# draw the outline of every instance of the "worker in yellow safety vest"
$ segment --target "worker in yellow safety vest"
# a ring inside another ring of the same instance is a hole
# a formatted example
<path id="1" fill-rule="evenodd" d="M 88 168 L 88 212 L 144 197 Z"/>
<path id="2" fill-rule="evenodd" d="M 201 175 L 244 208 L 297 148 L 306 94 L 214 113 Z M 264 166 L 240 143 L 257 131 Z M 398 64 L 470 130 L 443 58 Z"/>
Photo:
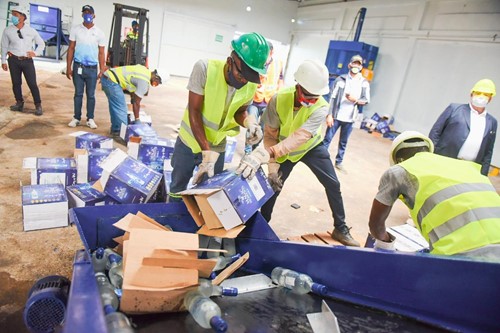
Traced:
<path id="1" fill-rule="evenodd" d="M 328 112 L 328 104 L 322 96 L 328 92 L 329 88 L 328 82 L 329 76 L 328 70 L 324 64 L 315 60 L 305 60 L 298 68 L 294 75 L 296 85 L 288 88 L 284 88 L 271 98 L 266 111 L 263 115 L 264 129 L 264 147 L 260 146 L 243 157 L 236 172 L 241 174 L 246 178 L 251 178 L 262 164 L 268 163 L 268 179 L 275 192 L 274 196 L 265 203 L 261 209 L 261 213 L 266 220 L 270 221 L 275 202 L 281 191 L 283 184 L 299 161 L 307 165 L 324 187 L 331 210 L 334 222 L 332 238 L 345 245 L 359 247 L 360 243 L 353 239 L 346 224 L 344 207 L 340 187 L 340 183 L 337 177 L 328 151 L 322 143 L 322 125 Z"/>
<path id="2" fill-rule="evenodd" d="M 131 25 L 132 26 L 132 30 L 128 32 L 126 38 L 130 40 L 137 40 L 138 38 L 139 23 L 138 22 L 134 20 Z"/>
<path id="3" fill-rule="evenodd" d="M 382 249 L 394 249 L 395 237 L 386 231 L 385 222 L 395 201 L 399 198 L 407 205 L 415 225 L 430 245 L 430 253 L 438 255 L 458 255 L 496 261 L 500 261 L 500 197 L 487 177 L 480 173 L 481 166 L 471 161 L 460 160 L 433 154 L 434 145 L 430 139 L 419 132 L 409 131 L 402 133 L 393 141 L 390 158 L 391 167 L 381 177 L 379 191 L 374 199 L 369 221 L 370 233 L 376 239 L 374 247 Z"/>
<path id="4" fill-rule="evenodd" d="M 260 79 L 259 75 L 265 73 L 265 64 L 269 54 L 269 47 L 264 37 L 256 32 L 242 35 L 231 43 L 233 49 L 226 61 L 216 60 L 199 60 L 194 66 L 188 83 L 189 97 L 188 104 L 181 122 L 179 136 L 175 144 L 174 151 L 171 162 L 173 168 L 169 197 L 169 201 L 177 201 L 181 199 L 180 192 L 186 189 L 196 166 L 199 168 L 192 181 L 194 185 L 215 174 L 222 172 L 224 165 L 226 136 L 237 136 L 241 125 L 250 132 L 249 141 L 254 143 L 262 140 L 262 131 L 255 117 L 248 116 L 247 109 L 253 98 Z"/>

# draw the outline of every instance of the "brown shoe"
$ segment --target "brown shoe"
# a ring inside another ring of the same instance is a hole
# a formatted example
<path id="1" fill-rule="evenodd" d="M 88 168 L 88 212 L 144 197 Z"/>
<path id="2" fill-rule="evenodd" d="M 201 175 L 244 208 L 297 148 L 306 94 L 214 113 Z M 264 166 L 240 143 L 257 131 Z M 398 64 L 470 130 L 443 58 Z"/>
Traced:
<path id="1" fill-rule="evenodd" d="M 334 228 L 333 233 L 332 231 L 331 237 L 335 240 L 347 246 L 360 247 L 360 243 L 353 239 L 349 232 L 350 228 L 346 227 L 342 228 L 343 229 Z"/>

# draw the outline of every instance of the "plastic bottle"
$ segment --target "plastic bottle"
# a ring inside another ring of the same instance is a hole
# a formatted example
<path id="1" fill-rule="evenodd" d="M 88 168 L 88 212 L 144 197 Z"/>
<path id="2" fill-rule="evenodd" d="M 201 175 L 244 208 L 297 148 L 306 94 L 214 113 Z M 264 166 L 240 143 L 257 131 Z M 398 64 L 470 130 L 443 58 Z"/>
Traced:
<path id="1" fill-rule="evenodd" d="M 106 269 L 110 269 L 107 267 L 108 263 L 108 256 L 111 254 L 115 254 L 117 255 L 114 251 L 108 248 L 105 249 L 101 247 L 99 247 L 93 252 L 92 257 L 92 261 L 95 273 L 100 272 L 104 272 L 105 270 Z"/>
<path id="2" fill-rule="evenodd" d="M 131 325 L 130 321 L 126 315 L 120 312 L 114 310 L 109 304 L 104 307 L 106 313 L 105 318 L 108 333 L 133 333 L 135 332 Z"/>
<path id="3" fill-rule="evenodd" d="M 99 272 L 95 274 L 103 306 L 110 305 L 115 311 L 119 305 L 118 297 L 115 293 L 114 288 L 111 284 L 106 276 L 103 272 Z"/>
<path id="4" fill-rule="evenodd" d="M 197 290 L 194 290 L 187 293 L 184 299 L 184 305 L 193 317 L 198 324 L 202 327 L 207 329 L 211 328 L 218 332 L 226 332 L 227 328 L 227 323 L 221 317 L 221 311 L 218 305 L 209 298 L 203 295 Z"/>
<path id="5" fill-rule="evenodd" d="M 311 292 L 321 295 L 326 295 L 327 291 L 327 287 L 325 285 L 314 283 L 312 279 L 308 275 L 299 273 L 292 270 L 286 269 L 281 267 L 277 267 L 273 269 L 271 275 L 272 281 L 276 284 L 292 290 L 295 294 L 305 294 Z"/>
<path id="6" fill-rule="evenodd" d="M 220 286 L 216 285 L 213 285 L 211 281 L 206 279 L 199 279 L 199 285 L 198 289 L 201 294 L 207 297 L 216 296 L 237 296 L 238 294 L 238 290 L 239 289 L 230 287 L 231 288 L 224 288 Z"/>
<path id="7" fill-rule="evenodd" d="M 120 289 L 122 288 L 123 278 L 123 262 L 121 257 L 115 254 L 111 254 L 108 258 L 109 266 L 108 276 L 111 283 L 115 288 Z"/>
<path id="8" fill-rule="evenodd" d="M 221 270 L 227 266 L 240 258 L 242 256 L 239 254 L 237 254 L 230 257 L 226 257 L 222 256 L 217 257 L 217 262 L 213 270 L 213 271 L 217 271 Z"/>
<path id="9" fill-rule="evenodd" d="M 105 249 L 106 265 L 106 270 L 110 271 L 112 262 L 109 260 L 110 256 L 114 255 L 113 256 L 117 259 L 114 261 L 120 261 L 122 260 L 122 256 L 121 256 L 114 251 L 108 248 Z"/>
<path id="10" fill-rule="evenodd" d="M 208 248 L 214 250 L 220 250 L 222 246 L 222 238 L 218 237 L 210 237 L 209 241 L 208 242 Z M 213 252 L 209 251 L 211 252 L 207 252 L 207 258 L 215 258 L 219 256 L 219 253 L 217 252 Z"/>
<path id="11" fill-rule="evenodd" d="M 222 241 L 222 248 L 228 252 L 223 255 L 225 256 L 232 256 L 236 254 L 235 239 L 233 238 L 223 238 Z"/>

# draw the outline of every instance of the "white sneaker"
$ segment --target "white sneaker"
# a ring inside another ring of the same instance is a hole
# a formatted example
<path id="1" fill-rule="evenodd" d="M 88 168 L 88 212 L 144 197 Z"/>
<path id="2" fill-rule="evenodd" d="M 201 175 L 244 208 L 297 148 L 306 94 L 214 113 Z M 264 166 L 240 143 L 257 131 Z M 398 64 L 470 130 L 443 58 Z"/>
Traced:
<path id="1" fill-rule="evenodd" d="M 94 120 L 92 119 L 88 119 L 87 122 L 87 126 L 91 128 L 92 129 L 97 129 L 97 126 Z"/>
<path id="2" fill-rule="evenodd" d="M 79 125 L 80 124 L 80 120 L 78 120 L 74 118 L 73 118 L 68 125 L 69 127 L 73 127 L 73 128 Z"/>

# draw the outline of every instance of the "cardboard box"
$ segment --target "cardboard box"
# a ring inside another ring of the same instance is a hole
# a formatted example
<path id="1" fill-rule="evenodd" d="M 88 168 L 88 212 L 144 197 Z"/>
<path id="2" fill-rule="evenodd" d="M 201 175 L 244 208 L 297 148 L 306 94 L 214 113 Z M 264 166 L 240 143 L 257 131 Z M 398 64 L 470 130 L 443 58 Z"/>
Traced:
<path id="1" fill-rule="evenodd" d="M 68 200 L 63 184 L 43 184 L 41 185 L 34 185 L 22 186 L 22 206 L 24 231 L 36 230 L 43 229 L 68 226 Z"/>
<path id="2" fill-rule="evenodd" d="M 416 228 L 413 226 L 408 224 L 399 225 L 387 228 L 387 232 L 395 237 L 395 250 L 405 252 L 416 252 L 424 250 L 429 248 L 429 244 Z M 365 247 L 369 248 L 373 248 L 374 246 L 375 239 L 369 234 L 365 243 Z"/>
<path id="3" fill-rule="evenodd" d="M 130 157 L 123 151 L 116 149 L 100 164 L 103 170 L 100 182 L 104 192 L 116 200 L 121 203 L 143 203 L 148 202 L 151 197 L 156 190 L 161 180 L 162 175 L 138 161 Z"/>
<path id="4" fill-rule="evenodd" d="M 68 194 L 69 208 L 79 207 L 96 206 L 117 204 L 120 203 L 104 193 L 99 191 L 92 187 L 91 183 L 85 183 L 83 184 L 78 184 L 70 186 L 66 188 Z"/>
<path id="5" fill-rule="evenodd" d="M 120 137 L 126 142 L 128 142 L 130 137 L 132 136 L 146 138 L 146 137 L 151 138 L 156 138 L 157 134 L 153 128 L 147 124 L 143 123 L 141 124 L 121 125 L 120 133 Z"/>
<path id="6" fill-rule="evenodd" d="M 274 193 L 261 167 L 252 180 L 244 179 L 241 175 L 237 175 L 231 171 L 225 171 L 190 189 L 180 192 L 187 207 L 196 223 L 201 227 L 204 223 L 210 229 L 223 228 L 228 230 L 246 222 Z"/>
<path id="7" fill-rule="evenodd" d="M 227 137 L 226 142 L 225 154 L 225 158 L 224 162 L 227 163 L 231 163 L 236 149 L 237 142 L 236 138 L 232 137 Z"/>
<path id="8" fill-rule="evenodd" d="M 139 117 L 142 123 L 147 124 L 150 126 L 152 125 L 152 117 L 146 113 L 143 109 L 143 106 L 141 106 L 141 110 L 139 112 Z M 135 121 L 135 117 L 132 109 L 133 109 L 131 104 L 128 104 L 129 108 L 128 107 L 129 111 L 127 113 L 128 124 L 130 124 Z"/>
<path id="9" fill-rule="evenodd" d="M 115 149 L 96 148 L 98 149 L 75 149 L 74 154 L 77 164 L 77 183 L 79 184 L 96 181 L 101 177 L 102 173 L 102 169 L 99 164 Z"/>
<path id="10" fill-rule="evenodd" d="M 63 184 L 64 186 L 68 186 L 76 184 L 77 176 L 76 160 L 73 158 L 45 158 L 29 157 L 23 159 L 23 168 L 31 170 L 31 185 L 42 184 Z"/>
<path id="11" fill-rule="evenodd" d="M 83 131 L 80 131 L 69 134 L 75 137 L 75 148 L 79 149 L 100 148 L 113 148 L 113 142 L 112 138 L 93 133 Z"/>
<path id="12" fill-rule="evenodd" d="M 130 137 L 129 141 L 127 145 L 128 149 L 128 155 L 134 158 L 158 172 L 162 173 L 164 168 L 164 162 L 166 159 L 170 159 L 174 149 L 175 140 L 169 139 L 145 137 L 146 138 L 138 137 Z"/>

